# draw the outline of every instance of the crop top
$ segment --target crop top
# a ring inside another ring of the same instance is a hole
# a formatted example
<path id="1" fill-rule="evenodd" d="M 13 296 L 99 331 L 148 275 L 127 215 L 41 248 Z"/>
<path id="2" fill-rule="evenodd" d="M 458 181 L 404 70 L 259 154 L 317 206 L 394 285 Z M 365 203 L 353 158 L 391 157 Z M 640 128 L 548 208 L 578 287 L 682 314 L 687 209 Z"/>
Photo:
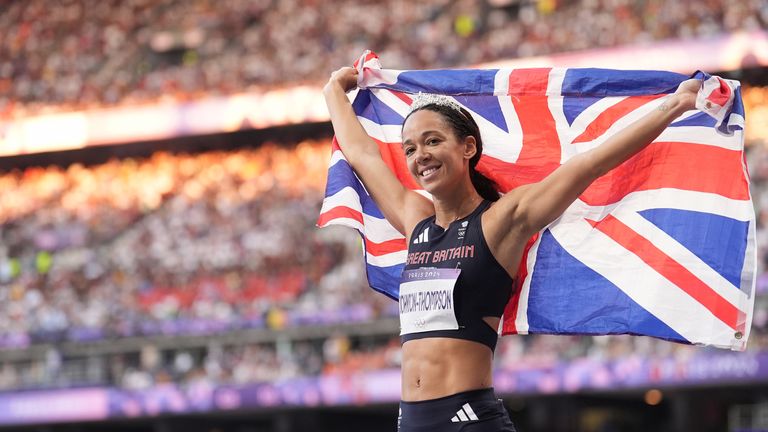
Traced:
<path id="1" fill-rule="evenodd" d="M 435 223 L 436 217 L 432 216 L 418 223 L 411 236 L 405 268 L 401 279 L 399 304 L 402 343 L 416 339 L 434 337 L 443 337 L 469 340 L 482 343 L 494 351 L 499 334 L 484 321 L 483 317 L 501 317 L 512 292 L 513 280 L 492 254 L 482 232 L 481 216 L 490 206 L 490 201 L 483 201 L 472 213 L 451 223 L 445 230 Z"/>

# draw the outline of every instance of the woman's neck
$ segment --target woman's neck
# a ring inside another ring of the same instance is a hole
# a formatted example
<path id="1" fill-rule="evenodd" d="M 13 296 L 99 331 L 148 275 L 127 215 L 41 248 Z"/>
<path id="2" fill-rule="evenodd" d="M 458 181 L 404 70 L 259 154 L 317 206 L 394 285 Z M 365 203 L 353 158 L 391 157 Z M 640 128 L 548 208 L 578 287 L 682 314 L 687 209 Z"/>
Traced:
<path id="1" fill-rule="evenodd" d="M 433 196 L 435 209 L 436 220 L 436 224 L 444 228 L 446 228 L 453 222 L 468 215 L 477 208 L 477 207 L 483 200 L 471 184 L 469 190 L 464 190 L 456 191 L 447 196 L 439 197 Z"/>

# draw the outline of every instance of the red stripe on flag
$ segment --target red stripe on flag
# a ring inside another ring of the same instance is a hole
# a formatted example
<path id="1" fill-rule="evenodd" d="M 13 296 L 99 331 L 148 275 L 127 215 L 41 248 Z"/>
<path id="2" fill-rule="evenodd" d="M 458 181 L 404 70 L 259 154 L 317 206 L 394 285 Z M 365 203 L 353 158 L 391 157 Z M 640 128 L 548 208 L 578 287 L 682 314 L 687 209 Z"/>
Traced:
<path id="1" fill-rule="evenodd" d="M 502 335 L 518 333 L 515 322 L 517 317 L 522 286 L 528 274 L 527 267 L 527 258 L 531 248 L 540 235 L 537 232 L 526 244 L 518 271 L 513 282 L 515 290 L 512 296 L 505 307 L 504 314 L 504 321 L 502 325 Z"/>
<path id="2" fill-rule="evenodd" d="M 716 194 L 735 200 L 749 200 L 749 189 L 747 176 L 733 176 L 734 172 L 744 172 L 743 152 L 708 145 L 677 142 L 658 142 L 651 145 L 621 165 L 592 183 L 580 198 L 589 205 L 598 206 L 616 203 L 632 192 L 668 188 L 703 192 Z M 557 162 L 551 161 L 537 164 L 535 159 L 513 164 L 507 163 L 484 154 L 478 166 L 479 170 L 497 183 L 503 193 L 522 185 L 540 181 L 561 165 Z"/>
<path id="3" fill-rule="evenodd" d="M 400 143 L 388 143 L 372 138 L 378 145 L 381 156 L 385 163 L 392 171 L 401 183 L 408 188 L 412 190 L 421 189 L 421 188 L 413 177 L 408 169 L 406 160 Z"/>
<path id="4" fill-rule="evenodd" d="M 389 90 L 391 93 L 410 106 L 412 103 L 412 98 L 407 95 L 407 94 L 400 92 L 392 90 Z"/>
<path id="5" fill-rule="evenodd" d="M 373 51 L 369 52 L 365 58 L 365 62 L 367 62 L 375 58 L 379 58 L 378 57 Z"/>
<path id="6" fill-rule="evenodd" d="M 361 58 L 362 58 L 363 62 L 363 65 L 369 61 L 378 57 L 375 53 L 371 51 L 367 51 L 366 55 L 364 57 L 359 58 L 353 63 L 353 68 L 357 68 L 360 62 Z"/>
<path id="7" fill-rule="evenodd" d="M 734 329 L 738 328 L 739 310 L 683 266 L 660 250 L 651 242 L 611 215 L 607 215 L 602 221 L 587 220 L 591 225 L 608 236 L 623 247 L 637 256 L 657 272 L 688 294 L 724 323 Z"/>
<path id="8" fill-rule="evenodd" d="M 629 97 L 614 105 L 606 109 L 591 123 L 587 126 L 583 133 L 574 140 L 573 144 L 592 141 L 602 135 L 619 119 L 631 112 L 651 101 L 667 95 L 653 95 L 651 96 L 639 96 Z"/>
<path id="9" fill-rule="evenodd" d="M 551 68 L 531 68 L 527 69 L 516 69 L 511 71 L 509 78 L 509 87 L 508 94 L 515 96 L 525 95 L 526 96 L 546 96 L 546 92 Z"/>
<path id="10" fill-rule="evenodd" d="M 725 105 L 731 97 L 731 89 L 724 80 L 719 77 L 716 77 L 720 85 L 718 89 L 713 90 L 710 94 L 706 99 L 711 102 L 720 106 L 725 106 Z"/>
<path id="11" fill-rule="evenodd" d="M 375 243 L 365 238 L 366 247 L 366 251 L 372 255 L 376 256 L 380 256 L 385 255 L 391 253 L 404 251 L 407 247 L 404 239 L 395 239 L 387 241 L 380 243 Z"/>
<path id="12" fill-rule="evenodd" d="M 501 192 L 505 193 L 519 186 L 534 183 L 542 180 L 550 173 L 560 166 L 559 160 L 541 161 L 537 164 L 535 159 L 526 161 L 526 165 L 518 163 L 514 164 L 508 163 L 484 154 L 481 158 L 478 164 L 477 170 L 496 182 Z"/>
<path id="13" fill-rule="evenodd" d="M 648 147 L 593 183 L 580 198 L 590 205 L 605 205 L 617 202 L 631 192 L 664 188 L 670 188 L 711 193 L 737 200 L 749 200 L 748 182 L 743 176 L 736 176 L 732 174 L 742 172 L 742 152 L 713 146 L 679 142 L 656 142 Z"/>
<path id="14" fill-rule="evenodd" d="M 559 166 L 561 152 L 555 121 L 549 109 L 546 92 L 551 68 L 537 69 L 513 70 L 509 78 L 509 90 L 514 108 L 522 129 L 522 150 L 515 164 L 509 164 L 484 155 L 478 166 L 479 171 L 491 174 L 504 192 L 521 185 L 540 181 L 548 174 Z"/>
<path id="15" fill-rule="evenodd" d="M 363 217 L 361 212 L 345 206 L 337 206 L 319 215 L 317 223 L 318 226 L 324 226 L 330 221 L 334 219 L 342 218 L 346 218 L 353 219 L 363 224 Z"/>

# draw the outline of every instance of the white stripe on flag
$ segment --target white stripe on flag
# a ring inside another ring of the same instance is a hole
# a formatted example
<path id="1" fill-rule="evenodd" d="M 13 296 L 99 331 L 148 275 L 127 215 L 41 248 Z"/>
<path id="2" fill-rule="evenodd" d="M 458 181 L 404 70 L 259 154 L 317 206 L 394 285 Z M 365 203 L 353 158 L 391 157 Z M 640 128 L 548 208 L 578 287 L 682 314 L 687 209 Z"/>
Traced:
<path id="1" fill-rule="evenodd" d="M 549 227 L 559 231 L 564 230 L 559 226 L 566 225 L 571 226 L 575 223 L 581 223 L 586 218 L 600 221 L 607 213 L 617 213 L 638 212 L 648 209 L 661 208 L 679 209 L 719 215 L 742 221 L 751 221 L 754 217 L 754 211 L 751 202 L 747 200 L 734 200 L 711 193 L 670 189 L 659 189 L 655 190 L 632 192 L 621 201 L 609 206 L 590 206 L 580 200 L 576 200 L 559 219 L 552 223 Z M 521 334 L 526 334 L 528 330 L 527 314 L 528 298 L 530 291 L 530 283 L 539 244 L 538 240 L 529 252 L 528 259 L 528 276 L 522 284 L 515 325 L 517 332 Z M 743 293 L 735 295 L 739 297 L 747 296 Z M 749 265 L 749 253 L 745 265 Z M 753 267 L 755 261 L 751 261 Z"/>
<path id="2" fill-rule="evenodd" d="M 379 267 L 389 267 L 397 265 L 404 264 L 406 260 L 407 256 L 407 249 L 402 251 L 396 252 L 379 256 L 375 256 L 369 253 L 366 253 L 366 262 L 371 265 Z"/>
<path id="3" fill-rule="evenodd" d="M 627 99 L 627 97 L 604 97 L 582 111 L 573 121 L 570 128 L 567 130 L 567 134 L 561 135 L 561 142 L 573 148 L 571 143 L 586 130 L 587 126 L 593 122 L 598 117 L 607 109 Z M 562 109 L 562 102 L 563 98 L 551 98 L 561 102 L 560 112 L 552 111 L 562 118 L 563 124 L 568 124 Z"/>
<path id="4" fill-rule="evenodd" d="M 682 265 L 695 276 L 707 285 L 720 296 L 739 309 L 745 311 L 748 300 L 747 295 L 703 261 L 696 255 L 665 232 L 635 212 L 618 211 L 611 214 L 646 239 L 653 239 L 653 244 L 664 253 Z"/>
<path id="5" fill-rule="evenodd" d="M 511 163 L 516 163 L 522 150 L 522 141 L 523 133 L 519 118 L 510 97 L 499 97 L 499 103 L 506 122 L 508 133 L 499 129 L 494 126 L 493 130 L 498 134 L 498 138 L 488 141 L 487 152 L 484 147 L 484 153 L 494 158 L 507 161 Z M 484 135 L 483 139 L 485 147 L 486 140 Z M 486 130 L 481 132 L 487 134 Z"/>
<path id="6" fill-rule="evenodd" d="M 337 225 L 335 226 L 342 226 L 355 229 L 361 232 L 364 228 L 363 225 L 359 223 L 356 219 L 347 218 L 343 217 L 338 217 L 340 218 L 335 218 L 328 221 L 324 224 L 318 226 L 321 228 Z"/>
<path id="7" fill-rule="evenodd" d="M 346 160 L 343 154 L 340 150 L 334 150 L 331 156 L 331 158 L 329 162 L 329 168 L 333 167 L 335 164 L 342 160 Z"/>
<path id="8" fill-rule="evenodd" d="M 494 78 L 494 95 L 502 99 L 510 99 L 508 94 L 509 88 L 509 77 L 513 69 L 509 68 L 499 68 Z"/>
<path id="9" fill-rule="evenodd" d="M 638 256 L 624 248 L 585 221 L 575 223 L 561 224 L 551 227 L 552 234 L 558 242 L 567 252 L 615 285 L 638 304 L 687 340 L 693 343 L 705 343 L 723 347 L 732 347 L 734 340 L 734 330 L 715 317 L 702 305 L 642 261 Z M 599 255 L 593 252 L 597 250 L 601 251 Z M 632 272 L 625 271 L 631 267 Z"/>
<path id="10" fill-rule="evenodd" d="M 601 220 L 604 216 L 617 210 L 638 212 L 661 208 L 703 212 L 726 217 L 744 222 L 748 222 L 754 219 L 754 209 L 752 203 L 748 200 L 736 200 L 710 193 L 667 188 L 660 189 L 632 192 L 617 202 L 606 206 L 591 206 L 579 199 L 569 206 L 560 218 L 554 221 L 551 226 L 562 223 L 576 221 L 586 218 L 594 220 Z"/>
<path id="11" fill-rule="evenodd" d="M 398 143 L 402 142 L 401 133 L 401 125 L 380 125 L 362 116 L 357 116 L 358 120 L 368 135 L 375 139 L 383 142 Z"/>
<path id="12" fill-rule="evenodd" d="M 664 102 L 665 98 L 661 98 L 652 100 L 628 113 L 622 117 L 613 122 L 605 132 L 591 141 L 576 144 L 577 149 L 577 153 L 582 153 L 597 147 L 604 143 L 613 136 L 625 129 L 642 118 L 649 113 L 656 109 Z M 560 162 L 563 163 L 575 154 L 563 155 Z"/>
<path id="13" fill-rule="evenodd" d="M 731 113 L 728 120 L 727 119 L 728 124 L 735 126 L 739 126 L 743 129 L 745 125 L 745 121 L 744 117 L 740 114 L 736 113 Z M 741 131 L 736 130 L 740 133 L 743 131 Z"/>
<path id="14" fill-rule="evenodd" d="M 522 149 L 522 129 L 520 125 L 509 96 L 503 98 L 499 98 L 500 105 L 505 109 L 504 114 L 509 132 L 501 129 L 483 116 L 476 113 L 465 106 L 464 108 L 468 110 L 476 121 L 481 131 L 484 149 L 483 153 L 507 163 L 513 163 L 517 160 Z"/>
<path id="15" fill-rule="evenodd" d="M 536 258 L 541 239 L 541 235 L 534 243 L 530 249 L 527 258 L 527 275 L 520 287 L 519 299 L 515 321 L 515 329 L 520 334 L 527 334 L 529 329 L 528 317 L 527 315 L 528 303 L 530 292 L 530 286 L 534 267 L 536 262 Z"/>
<path id="16" fill-rule="evenodd" d="M 743 131 L 737 130 L 730 136 L 713 132 L 711 127 L 699 126 L 678 126 L 666 128 L 653 142 L 681 142 L 693 144 L 707 145 L 735 151 L 742 151 L 743 147 Z"/>
<path id="17" fill-rule="evenodd" d="M 645 210 L 663 208 L 695 211 L 722 216 L 744 222 L 748 222 L 754 219 L 754 208 L 750 200 L 735 200 L 716 194 L 711 193 L 667 188 L 634 192 L 625 196 L 620 203 L 621 206 L 633 211 L 638 212 Z M 576 201 L 585 206 L 582 201 Z"/>
<path id="18" fill-rule="evenodd" d="M 405 237 L 400 233 L 385 219 L 373 217 L 363 213 L 363 219 L 365 235 L 371 242 L 380 243 L 395 239 L 401 239 Z M 335 207 L 345 206 L 362 213 L 362 208 L 356 191 L 350 187 L 346 187 L 333 195 L 325 198 L 321 211 L 321 215 Z"/>
<path id="19" fill-rule="evenodd" d="M 410 111 L 410 105 L 395 95 L 390 90 L 384 89 L 370 89 L 373 96 L 404 118 L 407 116 Z M 400 134 L 398 130 L 398 137 Z"/>

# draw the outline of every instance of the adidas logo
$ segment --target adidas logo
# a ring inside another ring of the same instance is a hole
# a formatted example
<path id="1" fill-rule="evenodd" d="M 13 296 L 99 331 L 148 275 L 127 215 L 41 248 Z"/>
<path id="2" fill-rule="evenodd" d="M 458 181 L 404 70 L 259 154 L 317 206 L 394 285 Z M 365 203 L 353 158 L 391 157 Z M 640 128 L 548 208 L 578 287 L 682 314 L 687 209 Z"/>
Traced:
<path id="1" fill-rule="evenodd" d="M 451 422 L 464 422 L 472 420 L 479 420 L 479 419 L 474 412 L 469 403 L 465 403 L 460 410 L 457 411 L 456 416 L 452 417 Z"/>
<path id="2" fill-rule="evenodd" d="M 429 227 L 428 227 L 417 237 L 419 238 L 414 239 L 413 244 L 416 244 L 425 243 L 429 241 L 429 234 L 428 236 Z"/>
<path id="3" fill-rule="evenodd" d="M 468 225 L 468 221 L 463 221 L 461 224 L 462 227 L 466 228 Z"/>

